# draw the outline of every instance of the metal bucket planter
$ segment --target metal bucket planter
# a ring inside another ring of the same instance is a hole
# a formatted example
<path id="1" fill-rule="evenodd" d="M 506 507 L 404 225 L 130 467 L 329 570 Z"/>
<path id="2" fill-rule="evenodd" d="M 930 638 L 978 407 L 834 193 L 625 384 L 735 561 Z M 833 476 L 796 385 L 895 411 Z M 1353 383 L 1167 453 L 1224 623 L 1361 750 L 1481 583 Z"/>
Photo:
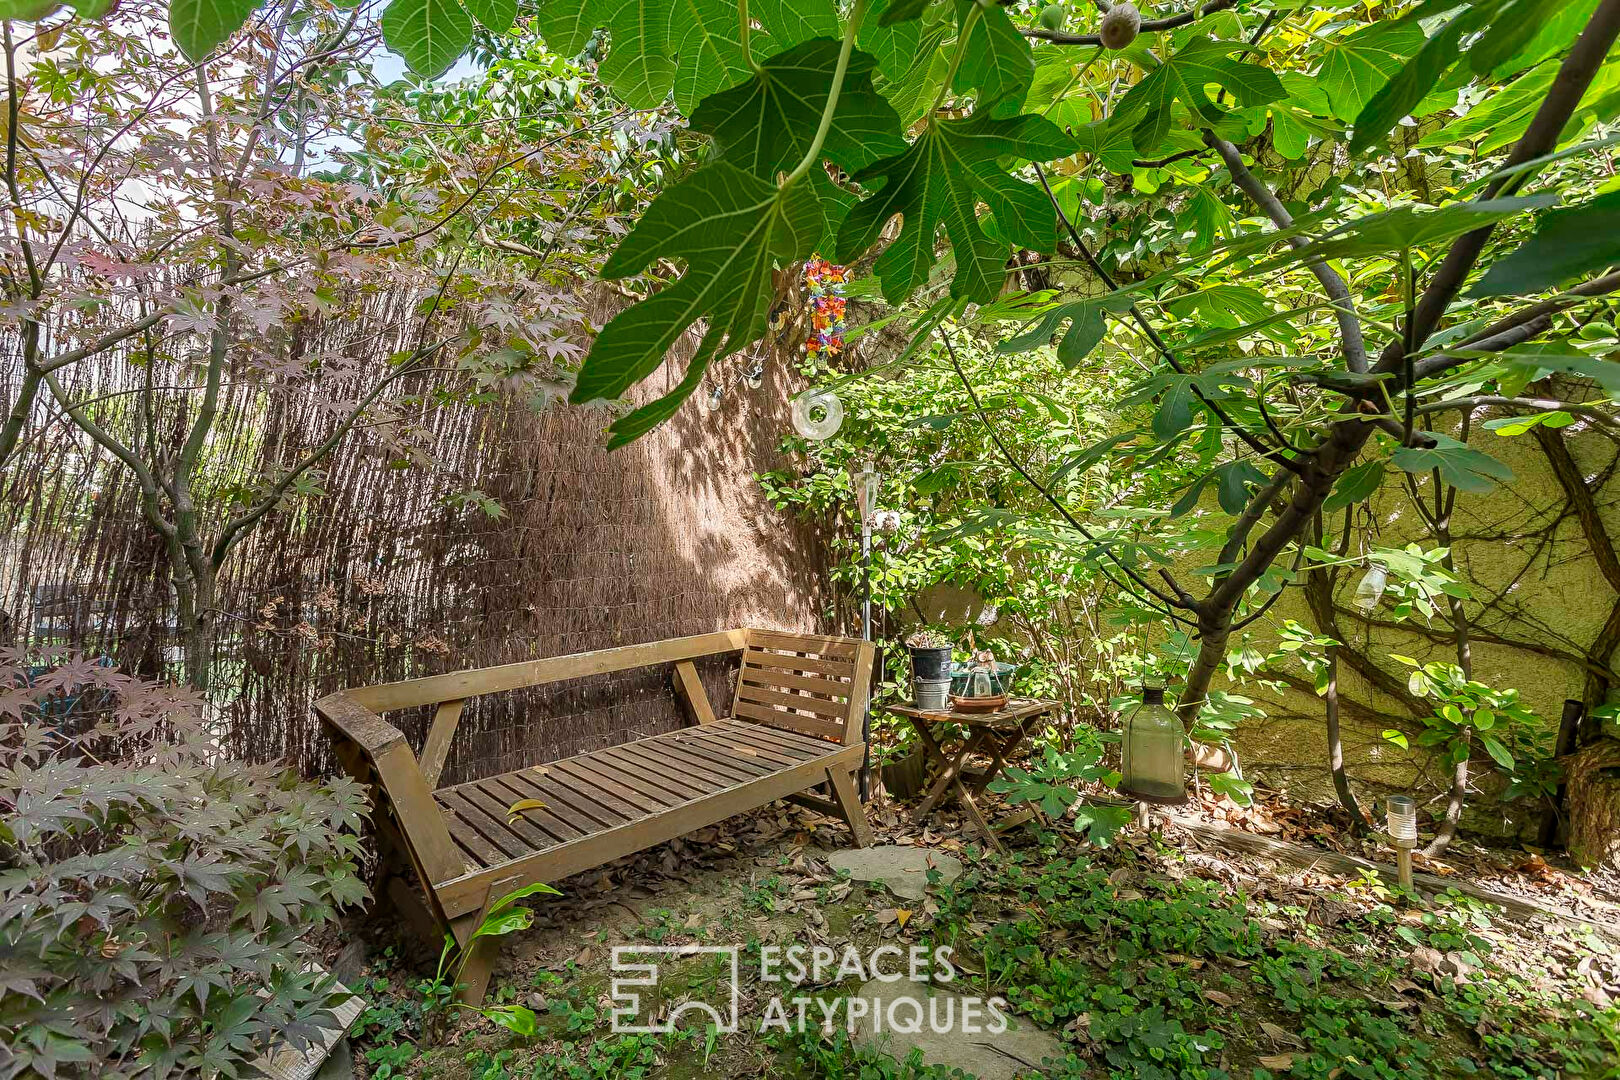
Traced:
<path id="1" fill-rule="evenodd" d="M 952 649 L 948 646 L 934 648 L 921 648 L 913 647 L 909 650 L 912 663 L 914 678 L 918 680 L 929 680 L 949 677 L 949 671 Z"/>
<path id="2" fill-rule="evenodd" d="M 913 682 L 913 703 L 916 708 L 926 711 L 944 711 L 948 708 L 951 679 L 947 677 L 930 679 L 918 678 Z"/>

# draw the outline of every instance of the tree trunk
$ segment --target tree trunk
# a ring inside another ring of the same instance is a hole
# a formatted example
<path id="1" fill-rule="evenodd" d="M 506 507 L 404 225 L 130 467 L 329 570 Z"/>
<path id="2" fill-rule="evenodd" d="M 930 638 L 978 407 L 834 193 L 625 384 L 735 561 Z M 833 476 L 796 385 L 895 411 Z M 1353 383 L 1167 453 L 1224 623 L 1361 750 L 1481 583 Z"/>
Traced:
<path id="1" fill-rule="evenodd" d="M 1337 646 L 1329 646 L 1326 650 L 1328 668 L 1325 697 L 1326 709 L 1326 732 L 1331 778 L 1340 803 L 1350 813 L 1352 834 L 1360 837 L 1368 831 L 1365 817 L 1348 783 L 1343 754 L 1337 686 Z"/>
<path id="2" fill-rule="evenodd" d="M 1620 740 L 1605 737 L 1565 759 L 1569 829 L 1568 849 L 1572 858 L 1580 865 L 1590 867 L 1620 867 Z"/>
<path id="3" fill-rule="evenodd" d="M 1469 753 L 1472 747 L 1471 729 L 1465 729 L 1462 735 L 1462 756 L 1455 766 L 1444 817 L 1434 838 L 1424 850 L 1426 856 L 1435 856 L 1443 852 L 1455 836 L 1466 798 L 1469 774 Z M 1468 622 L 1460 598 L 1448 596 L 1448 606 L 1456 639 L 1456 653 L 1458 665 L 1467 679 L 1472 677 L 1471 648 Z M 1450 509 L 1448 504 L 1443 516 L 1437 519 L 1436 539 L 1449 549 L 1441 564 L 1455 578 L 1456 572 L 1450 550 L 1452 539 L 1449 531 Z"/>

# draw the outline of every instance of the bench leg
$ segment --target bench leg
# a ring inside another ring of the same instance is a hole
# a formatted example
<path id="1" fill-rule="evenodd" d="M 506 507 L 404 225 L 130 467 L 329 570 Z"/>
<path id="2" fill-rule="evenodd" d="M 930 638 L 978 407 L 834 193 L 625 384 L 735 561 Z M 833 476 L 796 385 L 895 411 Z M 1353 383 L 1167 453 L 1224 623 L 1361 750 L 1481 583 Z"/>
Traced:
<path id="1" fill-rule="evenodd" d="M 851 773 L 841 767 L 835 766 L 827 770 L 828 781 L 841 815 L 851 829 L 857 847 L 862 848 L 873 846 L 874 838 L 854 785 Z"/>
<path id="2" fill-rule="evenodd" d="M 472 940 L 461 947 L 465 950 L 465 959 L 459 962 L 458 981 L 462 986 L 457 999 L 464 1004 L 475 1007 L 481 1003 L 486 993 L 502 938 L 498 936 L 488 936 Z M 455 935 L 458 942 L 467 941 L 484 921 L 492 907 L 517 886 L 520 879 L 514 877 L 500 880 L 491 886 L 480 910 L 474 915 L 468 915 L 456 920 Z"/>

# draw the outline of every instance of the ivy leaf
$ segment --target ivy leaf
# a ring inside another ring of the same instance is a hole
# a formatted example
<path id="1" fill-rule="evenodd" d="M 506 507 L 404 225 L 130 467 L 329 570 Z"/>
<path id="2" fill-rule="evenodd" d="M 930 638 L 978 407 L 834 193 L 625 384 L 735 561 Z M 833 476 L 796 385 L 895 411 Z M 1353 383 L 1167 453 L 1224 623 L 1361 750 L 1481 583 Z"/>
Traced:
<path id="1" fill-rule="evenodd" d="M 840 54 L 840 41 L 816 37 L 763 62 L 750 78 L 738 85 L 704 99 L 690 117 L 690 129 L 713 137 L 723 159 L 765 180 L 795 166 L 808 151 L 822 113 Z M 881 158 L 903 153 L 906 148 L 897 114 L 870 83 L 875 59 L 857 50 L 850 57 L 845 80 L 823 147 L 824 154 L 852 174 Z"/>
<path id="2" fill-rule="evenodd" d="M 1326 43 L 1317 81 L 1328 97 L 1332 117 L 1347 122 L 1354 122 L 1369 100 L 1393 77 L 1400 71 L 1405 61 L 1420 51 L 1425 43 L 1425 35 L 1417 22 L 1387 21 L 1374 24 L 1349 35 L 1332 39 Z"/>
<path id="3" fill-rule="evenodd" d="M 1422 473 L 1437 469 L 1443 481 L 1465 493 L 1478 493 L 1492 490 L 1498 482 L 1508 482 L 1514 479 L 1513 471 L 1502 462 L 1451 437 L 1440 433 L 1431 433 L 1437 444 L 1434 448 L 1406 447 L 1397 450 L 1391 458 L 1395 465 L 1410 473 Z"/>
<path id="4" fill-rule="evenodd" d="M 722 351 L 738 350 L 763 335 L 774 290 L 774 266 L 808 258 L 820 234 L 821 211 L 810 185 L 801 181 L 783 188 L 722 161 L 709 165 L 661 194 L 601 269 L 603 278 L 620 278 L 639 273 L 659 259 L 682 259 L 687 265 L 679 281 L 616 315 L 597 337 L 583 365 L 570 399 L 574 404 L 618 397 L 657 368 L 668 351 L 695 321 L 706 318 L 709 326 L 681 384 L 672 392 L 612 424 L 609 448 L 626 444 L 668 418 L 696 386 L 711 359 Z"/>
<path id="5" fill-rule="evenodd" d="M 1011 243 L 1044 253 L 1056 245 L 1056 214 L 1041 189 L 1012 177 L 1002 170 L 1000 159 L 1044 161 L 1072 154 L 1075 144 L 1048 120 L 1030 114 L 1001 120 L 980 111 L 965 119 L 931 121 L 907 150 L 874 163 L 854 176 L 859 183 L 880 185 L 876 194 L 857 205 L 846 217 L 838 235 L 838 258 L 848 262 L 877 242 L 889 220 L 897 213 L 904 217 L 903 229 L 874 264 L 886 299 L 897 304 L 924 282 L 936 261 L 934 240 L 943 225 L 958 263 L 950 292 L 953 298 L 985 303 L 995 299 L 1005 279 L 1005 263 Z M 981 200 L 993 211 L 1003 241 L 990 238 L 979 222 L 977 208 Z"/>
<path id="6" fill-rule="evenodd" d="M 1118 121 L 1140 116 L 1132 132 L 1136 149 L 1147 152 L 1161 144 L 1169 130 L 1173 103 L 1178 100 L 1208 124 L 1218 124 L 1227 114 L 1209 95 L 1207 88 L 1213 84 L 1229 91 L 1242 106 L 1264 105 L 1282 98 L 1285 92 L 1276 74 L 1264 67 L 1235 60 L 1228 54 L 1243 47 L 1241 43 L 1196 38 L 1149 73 L 1128 92 L 1116 108 L 1113 118 Z"/>
<path id="7" fill-rule="evenodd" d="M 750 13 L 756 16 L 779 48 L 785 49 L 815 37 L 839 38 L 841 34 L 840 22 L 832 0 L 751 0 L 749 7 Z"/>
<path id="8" fill-rule="evenodd" d="M 437 78 L 450 68 L 471 43 L 473 22 L 458 0 L 392 0 L 379 21 L 388 48 L 399 54 L 414 73 L 426 79 Z"/>
<path id="9" fill-rule="evenodd" d="M 248 18 L 258 6 L 257 0 L 171 0 L 169 11 L 170 29 L 176 44 L 192 62 L 199 62 L 244 25 Z"/>
<path id="10" fill-rule="evenodd" d="M 467 9 L 480 24 L 493 33 L 500 34 L 508 30 L 514 23 L 517 11 L 517 0 L 465 0 Z"/>
<path id="11" fill-rule="evenodd" d="M 1476 297 L 1534 293 L 1549 289 L 1575 278 L 1620 263 L 1620 191 L 1611 191 L 1572 207 L 1552 211 L 1542 218 L 1534 235 L 1506 257 L 1495 262 L 1471 291 Z"/>
<path id="12" fill-rule="evenodd" d="M 958 94 L 977 89 L 980 106 L 994 106 L 999 114 L 1006 115 L 1017 112 L 1033 81 L 1035 70 L 1034 57 L 1028 41 L 1018 30 L 1004 8 L 998 5 L 981 5 L 975 0 L 957 0 L 957 25 L 968 30 L 964 54 L 953 83 L 953 90 Z"/>

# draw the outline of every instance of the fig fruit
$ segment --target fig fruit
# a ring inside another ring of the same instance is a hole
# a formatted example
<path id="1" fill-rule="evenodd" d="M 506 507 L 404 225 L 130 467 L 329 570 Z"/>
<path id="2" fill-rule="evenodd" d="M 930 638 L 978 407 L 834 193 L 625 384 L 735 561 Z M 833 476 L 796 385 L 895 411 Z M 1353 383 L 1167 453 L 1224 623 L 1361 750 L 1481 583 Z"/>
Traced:
<path id="1" fill-rule="evenodd" d="M 1114 50 L 1125 48 L 1135 40 L 1141 28 L 1141 15 L 1133 3 L 1121 2 L 1112 6 L 1102 17 L 1099 34 L 1103 47 Z"/>
<path id="2" fill-rule="evenodd" d="M 1042 27 L 1049 31 L 1058 31 L 1062 29 L 1066 16 L 1066 10 L 1061 4 L 1053 3 L 1046 6 L 1040 13 L 1039 20 Z"/>

